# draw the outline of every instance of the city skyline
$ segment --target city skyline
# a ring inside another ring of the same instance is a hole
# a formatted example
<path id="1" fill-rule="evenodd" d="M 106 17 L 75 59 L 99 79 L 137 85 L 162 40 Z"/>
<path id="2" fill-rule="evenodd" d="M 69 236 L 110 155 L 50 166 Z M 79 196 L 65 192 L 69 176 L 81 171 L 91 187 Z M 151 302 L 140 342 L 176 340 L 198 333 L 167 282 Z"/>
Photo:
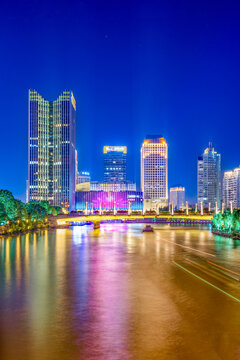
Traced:
<path id="1" fill-rule="evenodd" d="M 106 155 L 113 153 L 115 152 L 113 151 L 121 152 L 125 154 L 125 157 L 127 154 L 127 146 L 125 145 L 121 145 L 118 144 L 109 146 L 104 145 L 103 150 L 104 157 L 102 160 L 104 164 L 104 174 L 105 180 L 104 180 L 106 183 Z M 32 96 L 36 95 L 42 99 L 42 100 L 48 104 L 49 112 L 54 112 L 51 109 L 56 101 L 48 101 L 37 92 L 37 91 L 29 89 L 29 95 L 32 91 L 33 95 Z M 79 168 L 77 153 L 77 148 L 76 151 L 75 149 L 76 153 L 75 155 L 76 159 L 76 171 L 82 172 L 81 163 Z M 220 171 L 221 175 L 221 183 L 223 183 L 224 179 L 224 174 L 231 171 L 232 170 L 227 170 L 223 169 Z M 220 197 L 218 202 L 218 206 L 220 209 L 220 206 L 221 200 L 225 200 L 224 199 L 223 189 L 220 189 Z M 200 206 L 200 202 L 198 199 L 198 191 L 197 189 L 196 195 L 191 199 L 192 201 L 192 206 L 194 203 L 193 199 L 197 201 L 199 206 Z M 29 199 L 33 200 L 36 198 L 29 196 L 29 189 L 28 180 L 27 182 L 27 200 L 29 197 Z M 94 182 L 101 184 L 101 183 L 100 179 L 96 180 L 96 177 Z M 124 169 L 125 174 L 125 178 L 127 177 L 126 173 L 127 167 L 125 162 L 125 171 Z M 138 185 L 136 181 L 138 191 L 141 187 L 141 184 Z M 174 179 L 173 184 L 179 183 L 178 182 L 178 181 Z M 76 112 L 76 101 L 74 97 L 75 110 Z M 170 190 L 172 186 L 167 186 L 168 190 Z M 188 193 L 185 200 L 189 199 Z M 59 99 L 64 95 L 60 95 L 58 99 L 59 102 Z M 207 207 L 208 199 L 205 205 L 205 206 L 206 207 Z M 47 199 L 48 197 L 43 197 L 41 198 Z M 140 183 L 141 183 L 141 175 L 140 177 Z M 51 196 L 49 199 L 51 203 Z M 126 162 L 126 157 L 124 161 Z M 25 200 L 24 198 L 20 200 Z M 131 181 L 134 183 L 134 181 L 130 180 Z M 208 143 L 211 144 L 212 147 L 212 143 Z M 204 154 L 206 151 L 205 149 Z M 111 142 L 114 143 L 114 141 Z M 118 181 L 115 182 L 118 183 Z M 72 96 L 73 98 L 73 93 Z M 77 177 L 77 172 L 76 175 Z"/>
<path id="2" fill-rule="evenodd" d="M 0 187 L 10 189 L 18 198 L 25 199 L 27 172 L 27 92 L 29 87 L 34 88 L 47 99 L 52 99 L 65 88 L 71 88 L 78 104 L 77 146 L 80 168 L 90 172 L 94 181 L 101 178 L 102 165 L 101 150 L 104 145 L 110 143 L 114 145 L 123 144 L 128 147 L 129 169 L 128 178 L 140 185 L 140 172 L 139 149 L 146 133 L 162 133 L 169 143 L 169 187 L 179 183 L 187 186 L 187 199 L 196 199 L 197 189 L 196 159 L 210 140 L 222 155 L 222 170 L 229 170 L 239 166 L 238 135 L 240 111 L 238 101 L 240 70 L 238 65 L 240 53 L 237 40 L 239 36 L 238 21 L 240 12 L 238 6 L 223 1 L 219 7 L 213 2 L 203 2 L 201 6 L 189 1 L 183 4 L 162 4 L 152 1 L 139 4 L 135 0 L 117 5 L 109 1 L 103 3 L 93 0 L 87 3 L 75 4 L 66 11 L 62 3 L 58 3 L 57 11 L 53 4 L 44 7 L 44 1 L 37 9 L 32 6 L 3 4 L 1 15 L 2 30 L 5 34 L 2 43 L 3 53 L 1 79 L 2 88 L 0 113 L 2 134 L 9 134 L 9 123 L 12 129 L 11 143 L 7 135 L 2 139 L 0 157 L 2 171 L 0 179 Z M 58 10 L 58 16 L 53 16 Z"/>
<path id="3" fill-rule="evenodd" d="M 104 159 L 103 157 L 104 169 L 104 178 L 103 176 L 105 182 L 113 182 L 118 183 L 125 182 L 127 177 L 126 173 L 127 169 L 127 162 L 126 158 L 127 154 L 127 145 L 114 145 L 108 146 L 104 145 L 103 149 L 103 153 Z M 40 107 L 40 112 L 44 113 L 46 109 L 50 115 L 54 113 L 54 105 L 56 109 L 56 103 L 60 102 L 63 96 L 65 100 L 64 95 L 66 91 L 62 93 L 56 101 L 48 101 L 37 92 L 37 91 L 29 89 L 29 125 L 30 121 L 31 114 L 30 110 L 31 108 L 30 104 L 32 99 L 35 101 L 42 100 Z M 122 162 L 123 168 L 124 169 L 119 172 L 123 171 L 124 172 L 119 176 L 124 178 L 118 182 L 113 180 L 118 177 L 118 171 L 115 171 L 121 169 L 113 169 L 114 171 L 112 175 L 107 172 L 106 171 L 108 165 L 111 161 L 116 160 Z M 49 200 L 51 203 L 53 199 L 53 184 L 52 184 L 50 196 L 44 194 L 37 196 L 30 196 L 31 187 L 33 186 L 29 186 L 29 179 L 27 182 L 27 194 L 26 201 L 31 200 L 35 200 L 44 199 Z M 218 208 L 220 208 L 222 199 L 224 203 L 224 193 L 222 188 L 224 181 L 224 174 L 230 172 L 230 171 L 220 168 L 220 183 L 221 181 L 218 198 L 217 204 L 218 202 Z M 76 172 L 74 176 L 77 182 L 77 171 L 82 172 L 82 168 L 78 166 L 78 160 L 77 149 L 74 148 L 73 151 L 75 158 L 75 170 Z M 72 92 L 70 90 L 69 100 L 73 105 L 76 113 L 76 101 L 74 97 Z M 197 197 L 198 206 L 200 206 L 200 198 L 198 194 L 199 190 L 199 186 L 198 184 L 199 180 L 197 180 L 197 192 L 196 199 Z M 71 193 L 74 200 L 72 203 L 72 209 L 74 209 L 75 197 L 75 188 Z M 210 141 L 209 146 L 204 152 L 203 155 L 212 149 L 212 144 Z M 100 189 L 101 185 L 101 181 L 97 180 L 96 183 L 95 187 Z M 205 209 L 209 203 L 208 199 L 204 200 L 203 201 Z M 56 200 L 52 202 L 56 205 L 62 205 L 64 204 L 56 201 Z M 120 158 L 124 155 L 123 160 L 117 160 L 116 156 Z M 167 181 L 167 191 L 172 188 L 168 185 L 168 179 Z M 215 202 L 210 202 L 213 209 Z M 137 186 L 137 190 L 141 189 L 141 185 Z M 199 159 L 203 157 L 198 157 L 198 169 L 199 167 Z M 29 172 L 28 178 L 30 179 L 30 170 L 27 171 Z M 152 137 L 159 137 L 159 135 L 155 135 Z M 186 195 L 186 200 L 190 199 Z M 44 131 L 47 129 L 43 128 L 41 129 Z M 178 182 L 174 180 L 175 185 Z M 31 165 L 30 166 L 31 160 L 29 163 L 29 169 Z M 50 147 L 54 147 L 52 143 Z M 110 177 L 114 177 L 111 181 Z M 229 207 L 228 201 L 226 205 Z M 66 205 L 67 209 L 70 205 Z M 167 173 L 168 171 L 168 164 L 167 166 Z M 199 175 L 199 168 L 198 173 L 197 178 Z M 35 146 L 34 144 L 29 146 Z M 192 205 L 195 203 L 192 201 Z M 42 172 L 44 173 L 46 169 Z M 168 173 L 166 177 L 168 178 Z M 93 182 L 92 181 L 94 187 L 94 181 Z M 41 140 L 44 141 L 44 138 Z M 76 115 L 73 116 L 76 117 Z M 49 133 L 49 128 L 48 131 Z M 146 136 L 145 139 L 146 141 Z M 214 148 L 213 151 L 214 153 Z M 40 186 L 43 187 L 45 186 Z M 21 199 L 24 200 L 26 199 Z M 44 158 L 44 154 L 43 155 Z M 48 156 L 49 159 L 49 155 Z"/>

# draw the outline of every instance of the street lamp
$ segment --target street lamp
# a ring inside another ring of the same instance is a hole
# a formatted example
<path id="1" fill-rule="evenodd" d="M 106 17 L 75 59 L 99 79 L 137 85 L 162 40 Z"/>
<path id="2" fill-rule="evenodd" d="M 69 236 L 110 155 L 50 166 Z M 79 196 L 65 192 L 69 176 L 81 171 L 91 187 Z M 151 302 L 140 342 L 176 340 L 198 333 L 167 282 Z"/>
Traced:
<path id="1" fill-rule="evenodd" d="M 210 214 L 211 211 L 211 202 L 209 202 L 209 209 L 208 210 Z"/>
<path id="2" fill-rule="evenodd" d="M 131 213 L 131 203 L 129 200 L 128 205 L 128 214 L 130 217 Z"/>

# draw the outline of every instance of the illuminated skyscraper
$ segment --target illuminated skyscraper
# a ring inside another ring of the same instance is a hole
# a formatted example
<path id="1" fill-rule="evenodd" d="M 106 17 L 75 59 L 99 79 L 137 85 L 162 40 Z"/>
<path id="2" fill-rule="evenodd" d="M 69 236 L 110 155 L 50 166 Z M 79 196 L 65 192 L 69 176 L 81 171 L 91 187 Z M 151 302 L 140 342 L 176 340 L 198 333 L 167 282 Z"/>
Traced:
<path id="1" fill-rule="evenodd" d="M 174 187 L 170 188 L 170 202 L 173 206 L 174 209 L 179 209 L 185 205 L 185 188 L 181 186 L 177 186 L 179 187 Z"/>
<path id="2" fill-rule="evenodd" d="M 62 93 L 56 101 L 46 101 L 37 91 L 29 89 L 29 130 L 28 153 L 28 200 L 47 200 L 51 203 L 69 209 L 73 209 L 75 202 L 75 131 L 76 103 L 72 92 L 67 90 Z"/>
<path id="3" fill-rule="evenodd" d="M 216 152 L 212 146 L 212 143 L 209 143 L 209 147 L 204 151 L 203 155 L 198 158 L 198 200 L 199 206 L 202 201 L 203 203 L 203 207 L 208 208 L 210 203 L 211 208 L 214 209 L 217 201 L 218 208 L 220 208 L 221 202 L 221 155 Z"/>
<path id="4" fill-rule="evenodd" d="M 223 201 L 225 205 L 225 208 L 231 208 L 231 202 L 233 208 L 240 208 L 240 167 L 237 168 L 231 171 L 226 171 L 224 172 L 223 183 Z"/>
<path id="5" fill-rule="evenodd" d="M 149 204 L 144 207 L 150 210 L 152 209 L 156 209 L 162 208 L 168 205 L 168 146 L 165 139 L 161 136 L 147 136 L 142 145 L 141 150 L 141 186 L 143 194 L 145 204 Z"/>
<path id="6" fill-rule="evenodd" d="M 104 146 L 103 150 L 104 158 L 104 182 L 111 183 L 118 183 L 125 182 L 126 180 L 126 163 L 127 147 L 125 146 Z"/>

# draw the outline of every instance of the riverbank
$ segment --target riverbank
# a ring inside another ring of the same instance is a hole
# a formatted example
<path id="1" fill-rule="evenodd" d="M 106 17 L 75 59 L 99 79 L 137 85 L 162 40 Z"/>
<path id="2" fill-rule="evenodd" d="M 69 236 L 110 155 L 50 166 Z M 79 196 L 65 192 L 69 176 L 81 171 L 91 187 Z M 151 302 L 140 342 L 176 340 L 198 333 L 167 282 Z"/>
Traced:
<path id="1" fill-rule="evenodd" d="M 214 229 L 213 228 L 212 232 L 214 235 L 218 235 L 223 237 L 232 238 L 234 240 L 240 240 L 240 234 L 236 233 L 234 233 L 234 232 L 230 234 L 230 233 L 221 232 Z"/>
<path id="2" fill-rule="evenodd" d="M 30 221 L 32 222 L 27 221 L 15 222 L 10 224 L 6 224 L 2 226 L 0 226 L 0 238 L 5 238 L 3 237 L 22 235 L 33 232 L 51 229 L 65 228 L 69 228 L 69 225 L 62 226 L 58 226 L 57 222 L 55 217 L 44 221 Z"/>
<path id="3" fill-rule="evenodd" d="M 0 232 L 0 239 L 2 238 L 11 237 L 9 236 L 13 237 L 21 235 L 25 235 L 29 233 L 32 233 L 41 231 L 46 230 L 63 229 L 70 228 L 70 226 L 45 226 L 43 227 L 39 227 L 34 229 L 22 231 L 15 232 L 13 233 L 8 233 L 2 234 Z"/>

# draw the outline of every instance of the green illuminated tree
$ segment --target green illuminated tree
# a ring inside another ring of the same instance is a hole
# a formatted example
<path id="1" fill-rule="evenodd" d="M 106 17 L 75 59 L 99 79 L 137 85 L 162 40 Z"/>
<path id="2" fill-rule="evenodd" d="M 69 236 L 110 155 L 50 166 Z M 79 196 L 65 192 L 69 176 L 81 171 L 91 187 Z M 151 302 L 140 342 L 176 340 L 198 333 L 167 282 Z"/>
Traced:
<path id="1" fill-rule="evenodd" d="M 233 228 L 233 216 L 229 210 L 227 210 L 222 214 L 223 226 L 224 230 L 230 233 L 231 233 L 231 232 Z"/>
<path id="2" fill-rule="evenodd" d="M 0 190 L 0 202 L 4 207 L 8 217 L 10 220 L 14 220 L 18 218 L 20 215 L 19 211 L 19 207 L 11 192 L 7 190 Z"/>
<path id="3" fill-rule="evenodd" d="M 0 204 L 0 224 L 3 223 L 5 223 L 8 219 L 8 217 L 4 206 L 1 202 Z"/>
<path id="4" fill-rule="evenodd" d="M 28 217 L 28 215 L 27 210 L 25 205 L 22 201 L 18 200 L 15 199 L 16 206 L 17 208 L 18 218 L 22 220 L 26 220 Z"/>
<path id="5" fill-rule="evenodd" d="M 46 209 L 37 202 L 33 201 L 26 203 L 26 209 L 28 214 L 31 218 L 32 219 L 42 220 L 47 214 L 47 213 Z"/>
<path id="6" fill-rule="evenodd" d="M 222 217 L 222 213 L 217 213 L 219 214 L 215 214 L 212 221 L 213 225 L 213 227 L 217 229 L 217 230 L 221 230 L 222 229 L 223 221 Z"/>
<path id="7" fill-rule="evenodd" d="M 233 215 L 233 227 L 234 231 L 240 231 L 240 210 L 234 210 Z"/>

